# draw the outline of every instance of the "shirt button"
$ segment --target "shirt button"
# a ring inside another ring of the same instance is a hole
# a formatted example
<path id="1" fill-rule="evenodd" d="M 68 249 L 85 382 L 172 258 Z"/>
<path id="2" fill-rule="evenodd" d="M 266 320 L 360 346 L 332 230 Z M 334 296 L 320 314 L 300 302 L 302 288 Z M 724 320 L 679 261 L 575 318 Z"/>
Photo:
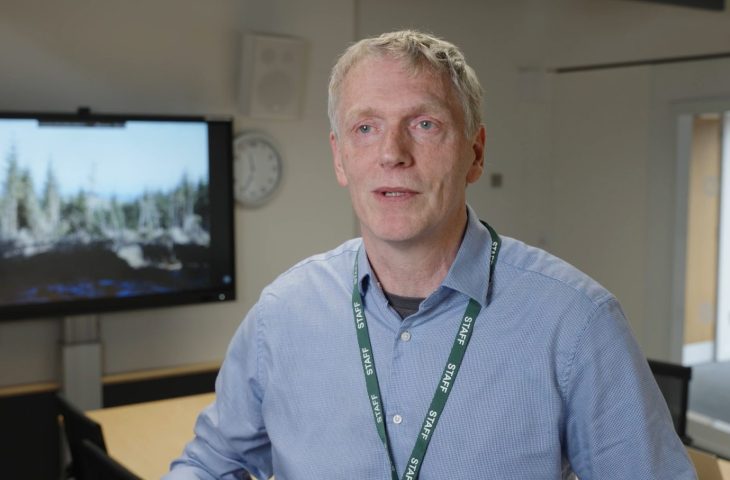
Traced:
<path id="1" fill-rule="evenodd" d="M 410 341 L 411 337 L 411 333 L 409 331 L 405 331 L 401 333 L 400 337 L 403 342 L 407 342 Z"/>
<path id="2" fill-rule="evenodd" d="M 397 414 L 393 416 L 393 420 L 394 424 L 400 424 L 402 421 L 403 420 L 401 416 Z"/>

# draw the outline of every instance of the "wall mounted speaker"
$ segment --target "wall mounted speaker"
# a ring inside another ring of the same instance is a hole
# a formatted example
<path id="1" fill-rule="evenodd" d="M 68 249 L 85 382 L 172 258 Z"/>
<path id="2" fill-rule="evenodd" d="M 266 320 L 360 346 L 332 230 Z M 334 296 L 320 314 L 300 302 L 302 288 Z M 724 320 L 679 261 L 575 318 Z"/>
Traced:
<path id="1" fill-rule="evenodd" d="M 295 119 L 299 117 L 303 99 L 305 68 L 306 45 L 303 39 L 291 37 L 247 33 L 242 36 L 241 58 L 239 72 L 237 101 L 241 113 L 254 118 L 279 119 Z"/>

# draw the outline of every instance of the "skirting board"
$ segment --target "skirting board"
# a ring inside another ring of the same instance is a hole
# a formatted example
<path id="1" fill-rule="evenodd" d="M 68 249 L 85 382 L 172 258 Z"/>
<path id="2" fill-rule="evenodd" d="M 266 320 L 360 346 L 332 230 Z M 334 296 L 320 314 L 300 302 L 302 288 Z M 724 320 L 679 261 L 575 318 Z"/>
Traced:
<path id="1" fill-rule="evenodd" d="M 687 420 L 687 429 L 688 435 L 692 438 L 693 444 L 726 458 L 730 459 L 730 424 L 706 416 L 692 411 L 688 411 Z"/>
<path id="2" fill-rule="evenodd" d="M 714 349 L 714 342 L 710 341 L 698 342 L 684 345 L 682 351 L 682 364 L 686 366 L 690 366 L 704 363 L 713 362 L 715 354 Z"/>

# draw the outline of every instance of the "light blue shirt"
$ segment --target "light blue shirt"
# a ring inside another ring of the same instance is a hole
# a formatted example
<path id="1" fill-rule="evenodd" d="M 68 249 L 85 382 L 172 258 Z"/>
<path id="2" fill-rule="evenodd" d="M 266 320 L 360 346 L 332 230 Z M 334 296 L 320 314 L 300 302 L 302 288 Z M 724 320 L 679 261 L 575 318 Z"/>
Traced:
<path id="1" fill-rule="evenodd" d="M 390 442 L 397 471 L 402 475 L 448 356 L 469 297 L 482 304 L 461 369 L 422 464 L 421 479 L 561 479 L 573 469 L 581 479 L 695 479 L 695 474 L 684 448 L 675 433 L 666 404 L 631 333 L 617 300 L 595 281 L 550 254 L 504 236 L 489 297 L 489 234 L 470 209 L 468 226 L 455 261 L 441 286 L 422 303 L 418 312 L 402 320 L 389 305 L 373 274 L 365 255 L 361 255 L 359 284 L 365 305 Z M 353 263 L 363 242 L 356 238 L 333 250 L 298 263 L 267 287 L 233 338 L 216 383 L 216 402 L 200 413 L 193 438 L 166 479 L 241 478 L 247 471 L 262 479 L 275 473 L 277 480 L 318 479 L 390 479 L 388 459 L 375 426 L 365 385 L 352 312 Z"/>

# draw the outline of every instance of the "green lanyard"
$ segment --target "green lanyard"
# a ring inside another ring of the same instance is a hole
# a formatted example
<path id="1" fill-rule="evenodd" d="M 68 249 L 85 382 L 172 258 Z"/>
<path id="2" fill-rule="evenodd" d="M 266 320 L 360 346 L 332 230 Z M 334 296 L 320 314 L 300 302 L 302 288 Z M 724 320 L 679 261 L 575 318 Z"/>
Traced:
<path id="1" fill-rule="evenodd" d="M 473 326 L 482 306 L 476 301 L 470 298 L 446 364 L 401 480 L 417 480 L 427 448 L 455 381 L 473 330 Z M 373 352 L 362 300 L 358 286 L 358 261 L 359 249 L 355 260 L 353 276 L 354 283 L 352 297 L 353 313 L 362 363 L 368 395 L 378 433 L 389 457 L 392 480 L 398 480 L 398 476 L 387 436 L 383 413 L 383 404 L 376 372 Z M 497 257 L 501 244 L 499 236 L 490 226 L 484 223 L 491 235 L 490 284 L 492 280 Z"/>

